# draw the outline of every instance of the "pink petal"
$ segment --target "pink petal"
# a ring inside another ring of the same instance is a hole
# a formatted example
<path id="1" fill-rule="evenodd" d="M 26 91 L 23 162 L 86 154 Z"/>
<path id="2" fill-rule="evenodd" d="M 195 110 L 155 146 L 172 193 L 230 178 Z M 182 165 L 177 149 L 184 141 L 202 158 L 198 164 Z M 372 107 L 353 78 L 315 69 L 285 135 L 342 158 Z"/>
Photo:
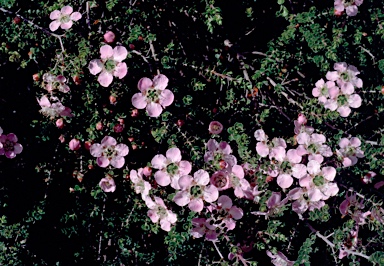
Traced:
<path id="1" fill-rule="evenodd" d="M 161 229 L 162 229 L 167 232 L 169 232 L 171 229 L 171 223 L 168 221 L 164 219 L 163 219 L 161 220 L 160 221 L 160 225 Z"/>
<path id="2" fill-rule="evenodd" d="M 313 188 L 308 191 L 308 197 L 310 201 L 317 201 L 321 200 L 323 196 L 322 192 L 318 189 L 317 188 Z"/>
<path id="3" fill-rule="evenodd" d="M 152 80 L 148 79 L 150 78 L 145 77 L 143 78 L 141 78 L 138 83 L 138 89 L 143 92 L 144 91 L 151 87 L 152 87 Z"/>
<path id="4" fill-rule="evenodd" d="M 148 217 L 150 218 L 153 223 L 157 223 L 160 217 L 159 216 L 156 211 L 152 210 L 149 210 L 147 213 Z"/>
<path id="5" fill-rule="evenodd" d="M 73 12 L 70 17 L 71 20 L 76 21 L 80 20 L 82 16 L 81 13 L 77 12 Z"/>
<path id="6" fill-rule="evenodd" d="M 91 144 L 90 151 L 91 155 L 94 157 L 100 157 L 102 155 L 103 149 L 101 145 L 97 143 L 96 143 L 92 145 Z"/>
<path id="7" fill-rule="evenodd" d="M 176 163 L 180 162 L 182 157 L 181 156 L 181 151 L 177 148 L 171 148 L 167 150 L 166 155 L 167 159 L 171 161 L 172 163 Z"/>
<path id="8" fill-rule="evenodd" d="M 341 140 L 340 138 L 339 144 L 340 148 L 344 149 L 348 147 L 350 143 L 350 141 L 346 138 L 342 138 Z"/>
<path id="9" fill-rule="evenodd" d="M 102 139 L 101 144 L 103 146 L 114 146 L 118 143 L 117 142 L 114 138 L 109 136 L 106 136 Z"/>
<path id="10" fill-rule="evenodd" d="M 45 96 L 42 96 L 40 100 L 38 98 L 38 102 L 41 107 L 50 107 L 51 105 L 50 101 L 48 100 L 47 96 L 43 95 Z"/>
<path id="11" fill-rule="evenodd" d="M 357 148 L 358 147 L 362 144 L 361 143 L 360 139 L 356 137 L 352 137 L 350 140 L 350 145 Z"/>
<path id="12" fill-rule="evenodd" d="M 161 115 L 163 109 L 162 108 L 160 104 L 152 102 L 148 103 L 150 104 L 147 104 L 146 108 L 147 112 L 150 117 L 156 117 L 160 116 L 160 113 Z"/>
<path id="13" fill-rule="evenodd" d="M 110 162 L 109 159 L 103 156 L 97 158 L 97 163 L 99 166 L 104 168 L 108 166 Z"/>
<path id="14" fill-rule="evenodd" d="M 127 72 L 127 67 L 126 63 L 118 63 L 115 67 L 114 72 L 113 70 L 113 75 L 118 78 L 121 79 L 126 76 Z"/>
<path id="15" fill-rule="evenodd" d="M 52 21 L 49 25 L 49 27 L 51 31 L 56 31 L 59 27 L 61 24 L 61 22 L 57 20 Z"/>
<path id="16" fill-rule="evenodd" d="M 137 93 L 135 94 L 134 94 L 131 101 L 133 106 L 138 109 L 144 109 L 147 105 L 147 100 L 146 96 L 145 96 L 141 93 Z"/>
<path id="17" fill-rule="evenodd" d="M 232 206 L 229 211 L 228 213 L 232 216 L 233 219 L 237 220 L 242 218 L 243 216 L 243 211 L 242 209 L 235 206 Z"/>
<path id="18" fill-rule="evenodd" d="M 157 183 L 161 186 L 167 186 L 171 183 L 171 179 L 168 173 L 164 172 L 159 170 L 159 171 L 156 172 L 154 176 Z"/>
<path id="19" fill-rule="evenodd" d="M 290 190 L 287 196 L 292 200 L 296 200 L 300 198 L 303 194 L 303 190 L 300 188 L 293 188 L 295 189 Z"/>
<path id="20" fill-rule="evenodd" d="M 117 157 L 113 157 L 110 162 L 112 166 L 116 168 L 120 168 L 123 167 L 124 163 L 125 163 L 125 161 L 124 157 L 116 156 Z"/>
<path id="21" fill-rule="evenodd" d="M 180 206 L 184 206 L 188 204 L 190 201 L 190 196 L 189 192 L 185 191 L 180 191 L 178 192 L 177 192 L 173 200 L 176 204 Z"/>
<path id="22" fill-rule="evenodd" d="M 69 15 L 73 12 L 73 8 L 70 6 L 64 6 L 61 10 L 62 15 Z"/>
<path id="23" fill-rule="evenodd" d="M 55 10 L 50 13 L 50 18 L 51 20 L 55 20 L 59 18 L 60 18 L 61 12 L 59 10 Z"/>
<path id="24" fill-rule="evenodd" d="M 256 150 L 258 154 L 262 157 L 266 157 L 269 153 L 269 148 L 266 144 L 262 142 L 258 142 L 256 146 Z"/>
<path id="25" fill-rule="evenodd" d="M 98 77 L 98 81 L 103 87 L 107 87 L 112 83 L 113 79 L 113 75 L 110 73 L 106 71 L 102 71 L 100 75 Z"/>
<path id="26" fill-rule="evenodd" d="M 167 160 L 165 156 L 161 154 L 157 154 L 159 155 L 155 155 L 151 161 L 152 167 L 156 169 L 161 169 L 165 168 L 167 164 L 166 162 Z"/>
<path id="27" fill-rule="evenodd" d="M 94 75 L 95 75 L 101 72 L 103 68 L 104 65 L 102 63 L 99 59 L 96 59 L 92 60 L 89 64 L 88 68 L 89 68 L 91 74 Z"/>
<path id="28" fill-rule="evenodd" d="M 197 199 L 193 199 L 189 202 L 188 207 L 193 211 L 197 212 L 201 212 L 203 210 L 204 204 L 202 200 L 203 199 L 198 198 Z"/>
<path id="29" fill-rule="evenodd" d="M 127 58 L 128 52 L 126 48 L 122 46 L 116 46 L 113 50 L 113 60 L 117 62 L 121 62 Z"/>
<path id="30" fill-rule="evenodd" d="M 103 59 L 107 59 L 113 56 L 114 51 L 113 50 L 111 46 L 109 45 L 104 45 L 100 47 L 100 52 L 102 60 Z"/>
<path id="31" fill-rule="evenodd" d="M 193 179 L 192 177 L 188 175 L 183 175 L 185 176 L 181 176 L 178 182 L 179 185 L 182 191 L 183 190 L 189 189 L 192 183 Z"/>
<path id="32" fill-rule="evenodd" d="M 8 135 L 7 133 L 7 140 L 8 140 L 12 142 L 17 142 L 18 140 L 17 136 L 13 133 L 9 133 Z"/>
<path id="33" fill-rule="evenodd" d="M 339 77 L 339 75 L 337 71 L 328 71 L 326 75 L 327 80 L 332 81 L 336 81 Z"/>
<path id="34" fill-rule="evenodd" d="M 159 103 L 164 107 L 166 107 L 172 104 L 174 100 L 174 95 L 170 90 L 166 89 L 162 91 L 159 96 Z"/>
<path id="35" fill-rule="evenodd" d="M 318 174 L 320 171 L 320 163 L 314 160 L 310 160 L 307 165 L 307 170 L 309 174 L 314 175 Z"/>
<path id="36" fill-rule="evenodd" d="M 110 43 L 114 42 L 115 38 L 115 34 L 111 31 L 107 31 L 104 35 L 103 38 L 104 36 L 104 40 L 106 43 Z"/>
<path id="37" fill-rule="evenodd" d="M 208 184 L 210 180 L 209 173 L 207 171 L 200 169 L 194 173 L 194 179 L 196 183 L 203 186 Z"/>
<path id="38" fill-rule="evenodd" d="M 210 203 L 216 201 L 219 195 L 218 189 L 214 186 L 213 185 L 209 185 L 205 187 L 203 194 L 205 196 L 203 196 L 205 201 Z"/>
<path id="39" fill-rule="evenodd" d="M 297 164 L 301 162 L 302 158 L 302 157 L 298 155 L 296 149 L 291 149 L 287 151 L 287 155 L 286 155 L 289 162 L 293 164 Z"/>
<path id="40" fill-rule="evenodd" d="M 289 188 L 292 184 L 293 183 L 293 179 L 290 175 L 286 174 L 282 174 L 277 177 L 277 183 L 281 188 L 286 189 L 284 188 Z"/>
<path id="41" fill-rule="evenodd" d="M 347 69 L 347 64 L 344 62 L 339 62 L 334 64 L 334 69 L 339 72 L 345 72 Z"/>
<path id="42" fill-rule="evenodd" d="M 331 181 L 333 181 L 336 175 L 336 169 L 333 167 L 323 167 L 322 170 L 323 176 L 326 180 Z"/>
<path id="43" fill-rule="evenodd" d="M 124 144 L 119 144 L 115 146 L 115 150 L 117 151 L 117 156 L 126 156 L 128 154 L 129 150 L 128 146 Z"/>
<path id="44" fill-rule="evenodd" d="M 337 110 L 339 113 L 341 117 L 348 117 L 351 112 L 351 109 L 347 106 L 342 106 L 337 109 Z"/>
<path id="45" fill-rule="evenodd" d="M 242 179 L 244 178 L 244 169 L 239 165 L 234 165 L 232 168 L 232 173 L 239 178 Z"/>
<path id="46" fill-rule="evenodd" d="M 226 195 L 221 195 L 223 196 L 220 196 L 217 202 L 217 204 L 223 208 L 224 209 L 229 209 L 231 208 L 233 204 L 231 198 Z"/>
<path id="47" fill-rule="evenodd" d="M 72 20 L 69 21 L 65 23 L 62 23 L 60 26 L 61 28 L 66 30 L 67 29 L 71 28 L 73 24 Z"/>
<path id="48" fill-rule="evenodd" d="M 361 106 L 362 102 L 362 101 L 361 97 L 357 94 L 352 94 L 349 98 L 348 100 L 349 106 L 353 108 L 357 108 Z"/>
<path id="49" fill-rule="evenodd" d="M 354 87 L 352 83 L 350 82 L 344 82 L 342 83 L 341 84 L 340 89 L 343 94 L 350 95 L 354 92 Z"/>
<path id="50" fill-rule="evenodd" d="M 346 7 L 346 12 L 348 16 L 356 16 L 358 12 L 358 9 L 356 5 L 353 5 Z"/>
<path id="51" fill-rule="evenodd" d="M 182 177 L 182 175 L 187 175 L 191 172 L 192 168 L 192 166 L 190 162 L 183 160 L 179 162 L 179 173 Z"/>
<path id="52" fill-rule="evenodd" d="M 292 176 L 296 177 L 294 178 L 299 178 L 299 179 L 303 177 L 307 174 L 306 167 L 304 164 L 297 164 L 292 167 Z"/>
<path id="53" fill-rule="evenodd" d="M 156 76 L 155 76 L 153 80 L 153 87 L 157 88 L 155 89 L 163 90 L 167 87 L 169 79 L 168 81 L 168 79 L 165 75 L 161 74 Z"/>
<path id="54" fill-rule="evenodd" d="M 22 152 L 23 148 L 21 144 L 17 143 L 16 143 L 13 148 L 14 148 L 15 155 L 16 154 L 20 154 Z"/>

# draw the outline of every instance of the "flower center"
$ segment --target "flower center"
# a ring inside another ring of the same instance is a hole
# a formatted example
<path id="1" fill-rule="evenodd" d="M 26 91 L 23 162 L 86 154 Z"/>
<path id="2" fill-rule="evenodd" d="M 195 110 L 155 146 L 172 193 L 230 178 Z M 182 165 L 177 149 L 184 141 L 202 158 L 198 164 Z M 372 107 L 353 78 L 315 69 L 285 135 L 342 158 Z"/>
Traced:
<path id="1" fill-rule="evenodd" d="M 348 101 L 347 97 L 345 95 L 341 95 L 337 98 L 337 102 L 339 106 L 342 106 L 347 105 Z"/>
<path id="2" fill-rule="evenodd" d="M 213 181 L 214 186 L 215 186 L 220 189 L 221 188 L 225 187 L 228 181 L 227 176 L 226 174 L 222 172 L 219 172 L 214 176 Z"/>
<path id="3" fill-rule="evenodd" d="M 178 171 L 178 169 L 179 169 L 177 164 L 173 163 L 172 163 L 168 165 L 167 168 L 167 173 L 168 173 L 173 176 L 174 175 L 176 175 Z"/>
<path id="4" fill-rule="evenodd" d="M 70 21 L 70 16 L 66 15 L 64 15 L 60 17 L 60 22 L 62 23 L 66 23 Z"/>
<path id="5" fill-rule="evenodd" d="M 327 96 L 328 94 L 328 90 L 327 86 L 323 86 L 321 89 L 321 95 Z"/>
<path id="6" fill-rule="evenodd" d="M 324 178 L 321 176 L 317 176 L 313 179 L 313 183 L 316 184 L 314 185 L 318 187 L 321 186 L 325 184 Z"/>
<path id="7" fill-rule="evenodd" d="M 108 157 L 106 158 L 111 158 L 115 157 L 116 153 L 115 146 L 110 146 L 106 147 L 103 151 L 103 156 Z"/>
<path id="8" fill-rule="evenodd" d="M 202 196 L 203 192 L 200 186 L 193 186 L 191 189 L 190 194 L 191 194 L 193 198 L 198 198 Z"/>
<path id="9" fill-rule="evenodd" d="M 4 144 L 3 142 L 3 149 L 6 151 L 13 151 L 14 149 L 14 143 L 8 140 L 6 140 Z"/>
<path id="10" fill-rule="evenodd" d="M 115 69 L 116 63 L 114 60 L 110 60 L 110 59 L 106 61 L 105 64 L 105 68 L 107 72 L 111 72 Z"/>
<path id="11" fill-rule="evenodd" d="M 147 94 L 146 96 L 152 101 L 150 102 L 155 102 L 155 103 L 159 101 L 159 95 L 156 89 L 148 89 Z"/>

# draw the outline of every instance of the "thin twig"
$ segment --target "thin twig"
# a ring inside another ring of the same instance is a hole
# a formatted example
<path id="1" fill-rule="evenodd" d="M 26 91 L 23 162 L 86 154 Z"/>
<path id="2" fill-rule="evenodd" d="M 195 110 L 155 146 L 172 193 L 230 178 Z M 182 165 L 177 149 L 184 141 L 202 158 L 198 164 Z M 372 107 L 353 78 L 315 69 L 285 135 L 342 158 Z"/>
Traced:
<path id="1" fill-rule="evenodd" d="M 222 255 L 217 246 L 215 242 L 213 241 L 211 241 L 213 244 L 221 259 L 224 259 L 223 255 Z"/>

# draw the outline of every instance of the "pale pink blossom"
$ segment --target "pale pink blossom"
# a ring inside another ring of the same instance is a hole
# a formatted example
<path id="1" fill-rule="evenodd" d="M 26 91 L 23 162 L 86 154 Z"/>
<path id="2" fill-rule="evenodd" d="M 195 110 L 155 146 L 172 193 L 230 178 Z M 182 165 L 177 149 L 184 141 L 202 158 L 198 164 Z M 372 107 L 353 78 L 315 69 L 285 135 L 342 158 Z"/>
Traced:
<path id="1" fill-rule="evenodd" d="M 116 188 L 116 186 L 113 178 L 109 177 L 105 177 L 100 180 L 99 185 L 104 192 L 114 192 Z"/>
<path id="2" fill-rule="evenodd" d="M 73 8 L 70 6 L 65 6 L 59 11 L 60 10 L 55 10 L 50 13 L 50 20 L 55 20 L 50 23 L 49 27 L 51 31 L 56 31 L 59 27 L 66 30 L 72 27 L 73 23 L 73 21 L 77 21 L 81 19 L 82 15 L 78 12 L 73 12 Z"/>
<path id="3" fill-rule="evenodd" d="M 96 75 L 99 74 L 98 78 L 98 82 L 104 87 L 108 87 L 112 82 L 114 77 L 121 79 L 126 76 L 127 72 L 127 67 L 126 63 L 121 62 L 127 58 L 128 52 L 126 48 L 122 46 L 117 46 L 113 48 L 109 45 L 103 45 L 100 49 L 101 59 L 95 59 L 90 62 L 88 67 L 92 75 Z"/>
<path id="4" fill-rule="evenodd" d="M 12 159 L 12 158 L 16 157 L 16 155 L 21 153 L 23 149 L 22 145 L 18 143 L 18 139 L 16 135 L 14 133 L 10 133 L 6 135 L 2 135 L 2 130 L 0 127 L 0 155 L 4 155 L 8 158 Z"/>
<path id="5" fill-rule="evenodd" d="M 92 156 L 97 157 L 97 163 L 99 166 L 104 168 L 111 164 L 114 168 L 120 168 L 124 165 L 125 161 L 124 157 L 128 154 L 129 150 L 128 146 L 124 144 L 117 144 L 117 141 L 113 137 L 107 136 L 102 139 L 101 144 L 97 143 L 93 144 L 90 148 L 90 152 Z"/>
<path id="6" fill-rule="evenodd" d="M 195 238 L 200 238 L 204 236 L 205 234 L 205 240 L 212 241 L 216 241 L 218 237 L 220 232 L 216 232 L 219 231 L 215 228 L 219 227 L 217 225 L 213 223 L 213 219 L 209 218 L 210 219 L 202 218 L 193 218 L 192 221 L 193 228 L 191 229 L 190 234 Z"/>
<path id="7" fill-rule="evenodd" d="M 177 216 L 172 211 L 168 210 L 162 199 L 158 197 L 154 197 L 155 201 L 154 201 L 149 197 L 151 196 L 146 196 L 145 198 L 145 202 L 147 206 L 150 210 L 147 213 L 148 216 L 154 224 L 160 222 L 160 226 L 163 230 L 168 232 L 171 230 L 171 226 L 175 224 L 177 220 Z"/>
<path id="8" fill-rule="evenodd" d="M 327 101 L 328 98 L 332 98 L 332 99 L 336 97 L 338 93 L 339 88 L 337 87 L 334 81 L 328 81 L 326 82 L 322 79 L 316 82 L 315 87 L 314 89 L 313 87 L 312 94 L 313 96 L 318 98 L 318 101 L 323 104 Z"/>
<path id="9" fill-rule="evenodd" d="M 192 171 L 192 166 L 190 162 L 183 160 L 181 160 L 182 158 L 180 149 L 176 148 L 171 148 L 166 151 L 166 156 L 159 154 L 154 156 L 151 162 L 153 168 L 158 170 L 154 175 L 156 181 L 159 185 L 163 186 L 167 186 L 170 184 L 175 189 L 180 189 L 179 182 L 179 178 L 182 176 L 187 175 Z"/>
<path id="10" fill-rule="evenodd" d="M 211 121 L 209 125 L 209 129 L 208 129 L 211 134 L 219 134 L 221 133 L 223 129 L 223 125 L 220 122 L 216 121 Z"/>
<path id="11" fill-rule="evenodd" d="M 358 160 L 358 158 L 362 158 L 364 157 L 364 153 L 365 152 L 360 149 L 361 142 L 357 137 L 353 137 L 349 139 L 347 138 L 342 138 L 339 143 L 340 149 L 336 151 L 337 155 L 341 158 L 343 166 L 345 167 L 352 166 L 356 164 Z"/>
<path id="12" fill-rule="evenodd" d="M 351 95 L 354 91 L 354 87 L 361 88 L 362 88 L 363 84 L 362 80 L 356 76 L 360 73 L 355 66 L 351 65 L 348 66 L 345 62 L 339 62 L 334 64 L 334 67 L 335 71 L 328 71 L 326 75 L 326 77 L 329 81 L 333 81 L 337 83 L 342 93 Z"/>
<path id="13" fill-rule="evenodd" d="M 158 117 L 162 112 L 164 108 L 172 104 L 174 100 L 174 94 L 170 90 L 166 89 L 168 82 L 168 78 L 164 75 L 160 74 L 160 75 L 155 76 L 153 80 L 145 77 L 139 80 L 138 84 L 138 88 L 140 92 L 133 95 L 132 100 L 132 104 L 135 108 L 140 109 L 146 109 L 147 113 L 150 117 Z"/>
<path id="14" fill-rule="evenodd" d="M 48 92 L 52 92 L 53 90 L 57 89 L 61 92 L 66 93 L 70 91 L 70 90 L 69 86 L 64 83 L 67 81 L 65 77 L 61 75 L 56 76 L 50 73 L 45 73 L 43 76 L 44 87 Z"/>
<path id="15" fill-rule="evenodd" d="M 55 100 L 58 102 L 51 103 L 46 95 L 45 95 L 40 98 L 41 99 L 36 98 L 39 104 L 42 108 L 40 111 L 43 115 L 47 116 L 53 119 L 59 116 L 65 117 L 73 117 L 73 114 L 71 114 L 71 109 L 67 107 L 66 107 L 55 97 L 51 97 L 51 100 Z"/>
<path id="16" fill-rule="evenodd" d="M 201 169 L 194 173 L 193 177 L 188 175 L 180 176 L 179 182 L 179 186 L 181 190 L 177 192 L 174 198 L 175 203 L 180 206 L 184 206 L 188 204 L 188 206 L 192 211 L 199 212 L 203 210 L 204 205 L 204 201 L 211 203 L 217 199 L 219 195 L 218 189 L 213 185 L 208 185 L 210 180 L 208 172 Z"/>
<path id="17" fill-rule="evenodd" d="M 227 142 L 223 141 L 219 143 L 215 140 L 214 139 L 210 139 L 206 144 L 207 151 L 205 152 L 204 157 L 204 161 L 207 163 L 212 163 L 218 169 L 220 169 L 229 168 L 237 164 L 237 161 L 236 157 L 231 154 L 232 150 L 230 146 Z"/>
<path id="18" fill-rule="evenodd" d="M 77 150 L 81 148 L 81 145 L 80 140 L 79 140 L 75 138 L 73 139 L 69 142 L 69 149 L 73 151 Z"/>

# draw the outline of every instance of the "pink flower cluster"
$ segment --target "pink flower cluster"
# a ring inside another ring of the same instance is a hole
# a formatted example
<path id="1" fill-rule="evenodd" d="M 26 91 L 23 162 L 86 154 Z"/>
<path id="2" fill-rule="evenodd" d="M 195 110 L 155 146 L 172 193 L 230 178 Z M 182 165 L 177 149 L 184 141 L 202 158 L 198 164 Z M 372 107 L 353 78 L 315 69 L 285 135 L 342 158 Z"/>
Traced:
<path id="1" fill-rule="evenodd" d="M 90 148 L 90 152 L 92 156 L 97 157 L 97 164 L 101 167 L 105 168 L 111 164 L 114 168 L 122 168 L 125 162 L 124 156 L 128 155 L 129 150 L 128 146 L 124 144 L 117 144 L 117 141 L 113 137 L 107 136 L 102 139 L 101 144 L 97 143 L 93 144 Z"/>
<path id="2" fill-rule="evenodd" d="M 363 84 L 362 80 L 356 76 L 360 73 L 353 65 L 348 66 L 345 62 L 334 63 L 334 71 L 327 72 L 326 77 L 328 81 L 326 82 L 322 79 L 316 82 L 315 87 L 312 91 L 312 95 L 318 98 L 318 101 L 327 109 L 338 112 L 343 117 L 347 117 L 351 112 L 351 108 L 357 108 L 361 106 L 362 100 L 360 96 L 354 93 L 356 88 L 362 88 Z"/>
<path id="3" fill-rule="evenodd" d="M 140 109 L 146 109 L 147 113 L 150 117 L 158 117 L 162 112 L 164 108 L 172 104 L 174 100 L 174 94 L 170 90 L 166 89 L 169 79 L 164 75 L 161 74 L 156 76 L 151 80 L 146 77 L 140 79 L 138 83 L 138 88 L 140 92 L 133 95 L 132 100 L 132 104 L 135 108 Z"/>
<path id="4" fill-rule="evenodd" d="M 360 149 L 361 141 L 357 137 L 353 137 L 349 139 L 347 138 L 342 138 L 339 143 L 340 149 L 335 151 L 337 152 L 336 153 L 341 160 L 344 167 L 352 166 L 356 164 L 358 160 L 358 158 L 363 158 L 364 156 L 364 152 Z"/>
<path id="5" fill-rule="evenodd" d="M 293 210 L 299 214 L 299 216 L 307 210 L 324 207 L 324 200 L 336 195 L 339 189 L 333 181 L 336 175 L 336 169 L 331 166 L 322 166 L 325 157 L 330 157 L 333 153 L 329 146 L 325 144 L 327 138 L 322 134 L 314 133 L 314 129 L 306 124 L 307 120 L 304 115 L 299 115 L 298 120 L 295 121 L 295 136 L 298 146 L 287 150 L 287 145 L 284 139 L 276 138 L 269 142 L 268 137 L 262 129 L 256 130 L 255 137 L 257 141 L 256 150 L 259 155 L 263 158 L 269 157 L 268 168 L 265 173 L 269 176 L 276 179 L 278 185 L 284 190 L 290 188 L 296 179 L 299 187 L 293 188 L 288 192 L 288 198 L 284 203 L 289 199 L 293 201 L 292 206 Z M 281 196 L 274 198 L 271 197 L 271 202 L 280 201 Z M 274 208 L 272 202 L 269 207 L 272 211 Z"/>
<path id="6" fill-rule="evenodd" d="M 224 141 L 219 143 L 215 140 L 211 139 L 207 142 L 206 146 L 207 150 L 204 155 L 204 161 L 213 165 L 214 165 L 217 170 L 227 168 L 229 168 L 237 164 L 237 160 L 236 157 L 231 154 L 232 150 L 230 146 L 227 142 Z"/>
<path id="7" fill-rule="evenodd" d="M 82 15 L 78 12 L 73 12 L 73 8 L 70 6 L 65 6 L 59 11 L 60 10 L 55 10 L 50 13 L 50 20 L 55 20 L 50 23 L 49 27 L 51 31 L 55 31 L 60 27 L 65 30 L 69 29 L 73 26 L 73 21 L 77 21 L 81 19 Z"/>
<path id="8" fill-rule="evenodd" d="M 125 47 L 121 46 L 117 46 L 113 48 L 109 45 L 103 45 L 100 49 L 101 59 L 95 59 L 90 62 L 88 67 L 92 75 L 96 75 L 99 74 L 98 78 L 98 82 L 104 87 L 108 87 L 112 82 L 114 76 L 120 79 L 126 76 L 127 72 L 127 67 L 126 63 L 121 62 L 127 58 L 128 52 Z"/>
<path id="9" fill-rule="evenodd" d="M 168 210 L 164 202 L 161 198 L 154 196 L 154 202 L 150 196 L 146 196 L 145 198 L 145 202 L 147 206 L 150 210 L 146 213 L 154 224 L 155 223 L 160 222 L 160 226 L 163 230 L 167 232 L 171 230 L 171 226 L 176 223 L 177 219 L 177 216 L 172 211 Z"/>
<path id="10" fill-rule="evenodd" d="M 66 93 L 70 91 L 70 90 L 69 86 L 64 83 L 67 81 L 65 77 L 61 75 L 56 76 L 50 73 L 45 73 L 43 76 L 44 87 L 50 94 L 53 90 L 57 89 L 61 92 Z"/>
<path id="11" fill-rule="evenodd" d="M 11 159 L 16 157 L 16 155 L 21 153 L 23 149 L 22 145 L 18 143 L 18 139 L 16 135 L 14 133 L 10 133 L 6 135 L 3 135 L 3 131 L 1 127 L 0 128 L 0 155 L 5 155 L 6 157 Z"/>
<path id="12" fill-rule="evenodd" d="M 363 2 L 363 0 L 335 0 L 334 3 L 335 13 L 339 15 L 341 15 L 344 11 L 345 10 L 347 15 L 350 16 L 356 16 L 358 12 L 358 6 L 360 6 Z"/>

